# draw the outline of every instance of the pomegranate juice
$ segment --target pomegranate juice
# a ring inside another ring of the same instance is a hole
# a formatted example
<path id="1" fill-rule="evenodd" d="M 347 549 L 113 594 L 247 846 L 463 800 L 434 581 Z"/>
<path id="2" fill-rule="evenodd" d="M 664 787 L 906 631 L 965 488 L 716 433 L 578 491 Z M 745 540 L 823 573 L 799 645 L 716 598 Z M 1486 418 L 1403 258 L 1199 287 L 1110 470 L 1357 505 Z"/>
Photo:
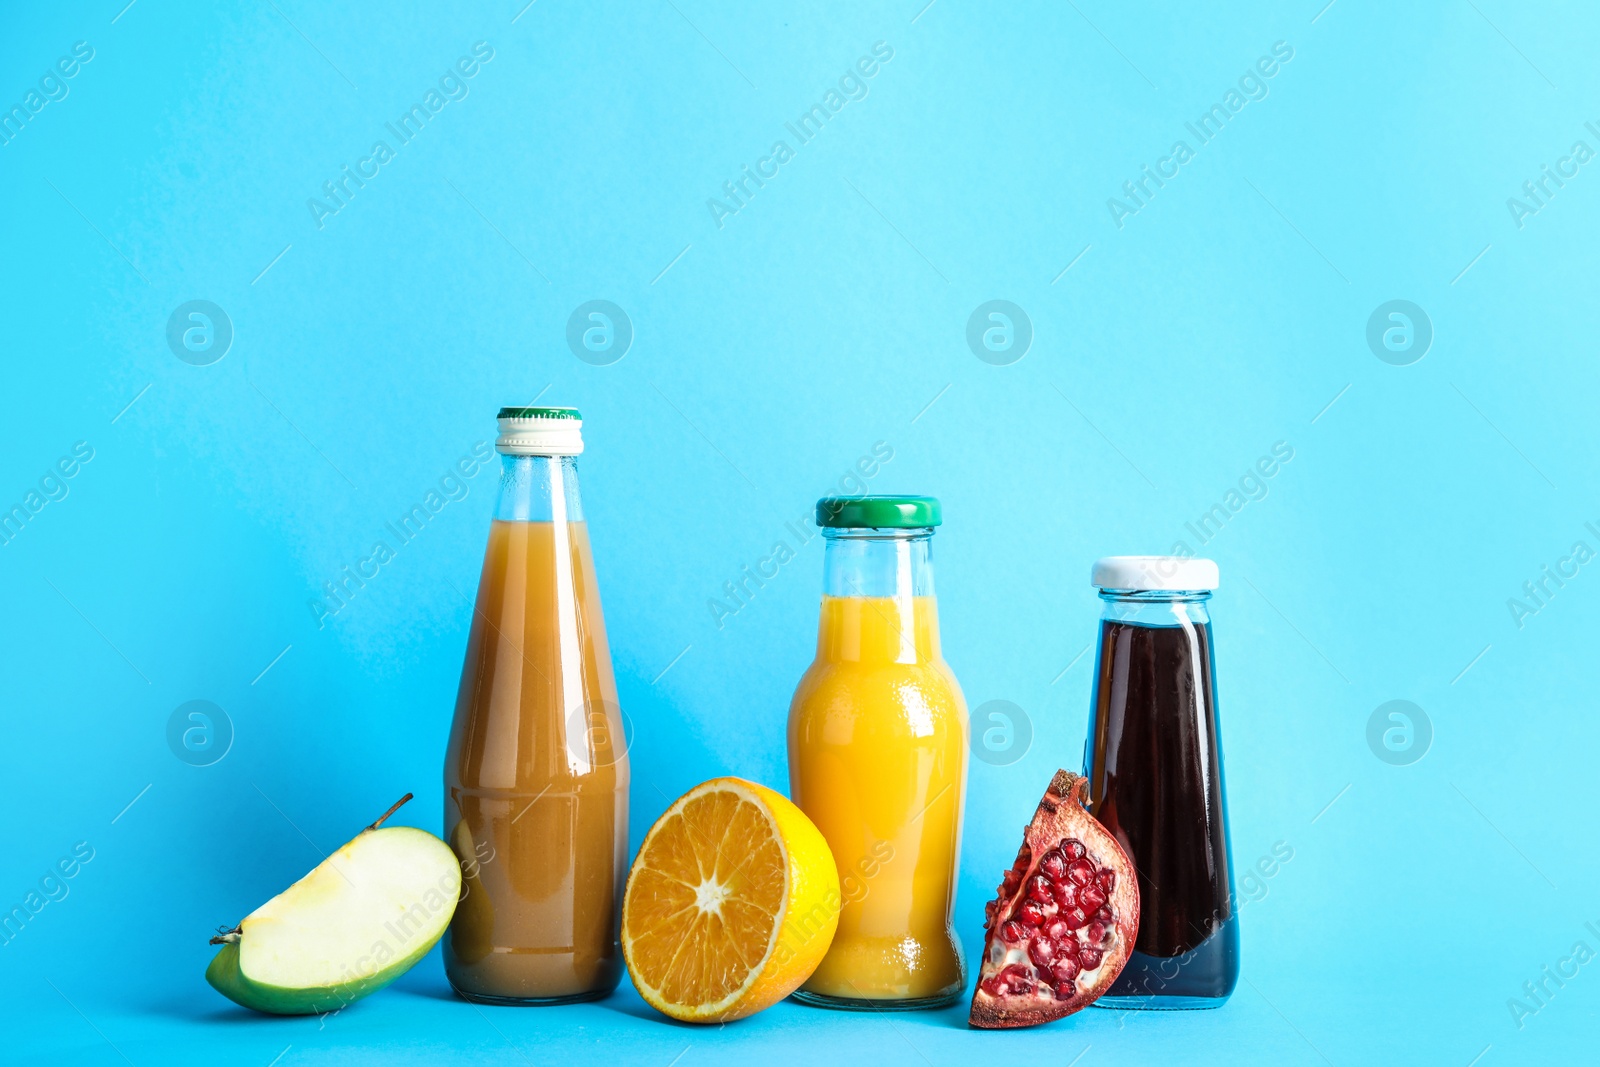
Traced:
<path id="1" fill-rule="evenodd" d="M 1211 1007 L 1222 1003 L 1234 989 L 1239 969 L 1237 920 L 1233 907 L 1221 758 L 1214 693 L 1210 621 L 1173 625 L 1147 625 L 1102 619 L 1099 663 L 1088 748 L 1090 811 L 1117 839 L 1137 867 L 1141 906 L 1140 924 L 1130 961 L 1101 1004 L 1149 1008 Z"/>

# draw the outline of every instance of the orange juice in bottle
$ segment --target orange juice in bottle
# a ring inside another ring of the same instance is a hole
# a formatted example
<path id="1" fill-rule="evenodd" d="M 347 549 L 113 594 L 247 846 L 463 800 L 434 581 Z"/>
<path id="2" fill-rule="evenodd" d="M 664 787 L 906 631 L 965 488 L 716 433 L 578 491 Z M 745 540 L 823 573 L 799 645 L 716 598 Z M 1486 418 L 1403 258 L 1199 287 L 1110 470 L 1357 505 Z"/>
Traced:
<path id="1" fill-rule="evenodd" d="M 816 507 L 826 546 L 816 659 L 802 678 L 791 704 L 788 735 L 791 796 L 827 839 L 839 870 L 842 904 L 837 933 L 823 962 L 795 996 L 806 1003 L 838 1008 L 908 1009 L 947 1006 L 962 995 L 965 973 L 959 941 L 952 929 L 968 752 L 968 716 L 959 685 L 941 655 L 931 560 L 931 536 L 941 520 L 939 501 L 930 497 L 823 498 Z"/>

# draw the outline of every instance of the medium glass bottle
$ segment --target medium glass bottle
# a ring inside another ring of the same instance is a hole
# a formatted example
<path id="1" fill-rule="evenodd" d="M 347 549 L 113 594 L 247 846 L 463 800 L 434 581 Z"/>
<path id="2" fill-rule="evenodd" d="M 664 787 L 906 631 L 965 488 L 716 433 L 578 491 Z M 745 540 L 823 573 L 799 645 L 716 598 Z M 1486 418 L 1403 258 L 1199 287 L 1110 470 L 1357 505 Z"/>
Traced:
<path id="1" fill-rule="evenodd" d="M 443 943 L 445 968 L 452 987 L 466 999 L 492 1003 L 551 1004 L 602 997 L 616 987 L 622 971 L 617 926 L 626 870 L 629 772 L 623 728 L 574 461 L 582 450 L 581 417 L 572 408 L 504 408 L 499 415 L 502 476 L 473 616 L 445 765 L 445 828 L 463 867 L 462 898 Z"/>
<path id="2" fill-rule="evenodd" d="M 941 655 L 931 556 L 931 536 L 941 520 L 939 502 L 931 497 L 823 498 L 816 507 L 826 546 L 816 659 L 800 681 L 791 705 L 788 734 L 791 796 L 825 836 L 839 869 L 842 902 L 838 928 L 826 958 L 794 997 L 825 1007 L 867 1010 L 944 1007 L 962 995 L 965 973 L 960 943 L 951 926 L 957 876 L 968 753 L 968 715 L 959 685 Z"/>
<path id="3" fill-rule="evenodd" d="M 1211 560 L 1129 555 L 1100 559 L 1091 576 L 1104 603 L 1086 761 L 1091 813 L 1118 839 L 1138 870 L 1141 910 L 1138 934 L 1130 960 L 1099 1006 L 1164 1009 L 1217 1007 L 1229 998 L 1239 974 L 1239 936 L 1233 891 L 1219 722 L 1215 696 L 1212 629 L 1207 604 L 1218 583 L 1218 566 Z"/>

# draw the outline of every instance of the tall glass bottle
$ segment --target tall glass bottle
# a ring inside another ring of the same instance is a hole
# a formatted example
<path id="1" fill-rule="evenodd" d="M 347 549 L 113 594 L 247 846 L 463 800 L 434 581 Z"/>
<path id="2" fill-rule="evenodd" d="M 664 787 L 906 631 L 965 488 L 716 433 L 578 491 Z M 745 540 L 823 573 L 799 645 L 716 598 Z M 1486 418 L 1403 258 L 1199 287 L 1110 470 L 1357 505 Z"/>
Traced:
<path id="1" fill-rule="evenodd" d="M 494 1003 L 547 1004 L 597 998 L 614 990 L 622 973 L 617 927 L 626 871 L 629 773 L 623 729 L 574 461 L 582 450 L 581 417 L 572 408 L 504 408 L 499 412 L 501 480 L 473 616 L 445 765 L 445 827 L 463 867 L 463 896 L 444 940 L 444 963 L 451 986 L 466 999 Z"/>
<path id="2" fill-rule="evenodd" d="M 941 520 L 939 502 L 931 497 L 823 498 L 816 508 L 826 547 L 816 660 L 802 677 L 791 704 L 788 734 L 791 796 L 828 840 L 840 874 L 842 904 L 838 928 L 827 956 L 795 997 L 805 1002 L 835 1008 L 879 1010 L 940 1007 L 961 997 L 965 975 L 960 943 L 952 928 L 968 755 L 968 716 L 959 685 L 941 655 L 931 556 L 932 533 Z"/>
<path id="3" fill-rule="evenodd" d="M 1129 962 L 1098 1006 L 1165 1009 L 1217 1007 L 1230 997 L 1239 974 L 1239 938 L 1232 879 L 1219 718 L 1215 699 L 1213 637 L 1207 603 L 1218 584 L 1218 567 L 1211 560 L 1126 555 L 1098 560 L 1091 575 L 1104 603 L 1086 761 L 1090 811 L 1118 840 L 1137 867 L 1141 906 L 1139 931 Z"/>

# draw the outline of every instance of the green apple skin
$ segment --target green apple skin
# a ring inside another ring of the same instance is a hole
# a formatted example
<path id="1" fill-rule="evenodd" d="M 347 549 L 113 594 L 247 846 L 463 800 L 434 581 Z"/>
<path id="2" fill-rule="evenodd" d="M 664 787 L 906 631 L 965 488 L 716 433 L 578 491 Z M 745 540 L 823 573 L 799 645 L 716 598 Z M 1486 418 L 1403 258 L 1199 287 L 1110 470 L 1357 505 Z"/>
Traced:
<path id="1" fill-rule="evenodd" d="M 408 826 L 364 830 L 295 883 L 247 916 L 209 964 L 205 978 L 218 992 L 244 1007 L 275 1015 L 322 1014 L 337 1011 L 391 983 L 421 959 L 443 936 L 459 902 L 463 874 L 454 852 L 434 835 Z"/>
<path id="2" fill-rule="evenodd" d="M 239 967 L 239 945 L 225 944 L 207 968 L 205 976 L 210 985 L 227 998 L 245 1007 L 268 1014 L 291 1015 L 323 1014 L 339 1010 L 393 982 L 424 957 L 443 934 L 439 935 L 372 975 L 349 983 L 305 988 L 290 988 L 253 981 Z"/>

